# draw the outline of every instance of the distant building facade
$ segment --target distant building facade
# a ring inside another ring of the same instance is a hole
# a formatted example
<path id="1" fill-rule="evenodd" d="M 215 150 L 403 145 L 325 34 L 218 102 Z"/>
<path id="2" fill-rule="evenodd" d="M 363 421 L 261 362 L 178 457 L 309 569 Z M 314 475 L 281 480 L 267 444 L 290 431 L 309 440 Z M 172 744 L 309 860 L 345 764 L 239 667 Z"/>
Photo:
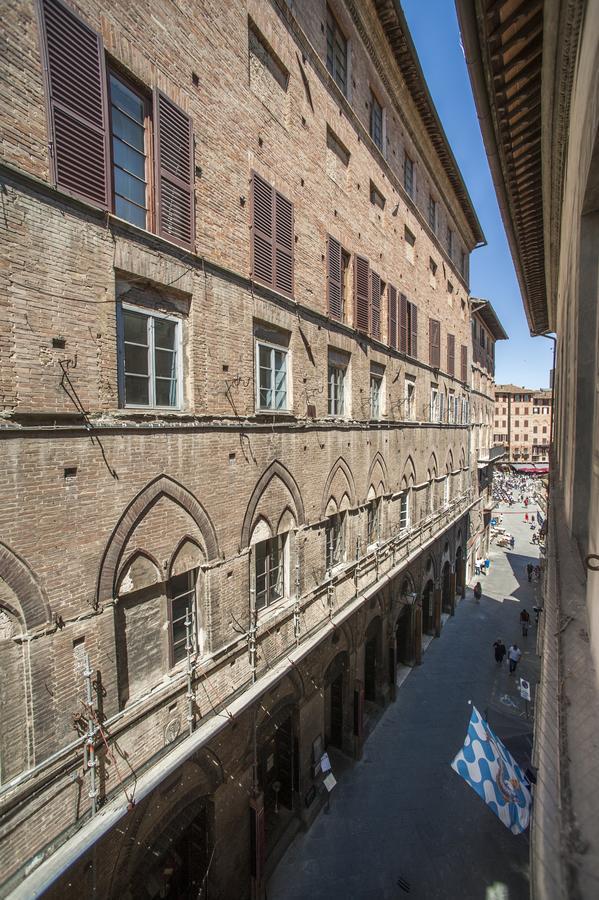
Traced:
<path id="1" fill-rule="evenodd" d="M 476 492 L 477 500 L 470 513 L 470 525 L 468 541 L 468 577 L 474 576 L 476 558 L 485 558 L 489 550 L 491 521 L 493 506 L 492 482 L 494 466 L 503 461 L 506 454 L 504 446 L 496 440 L 493 431 L 493 421 L 495 401 L 495 354 L 497 341 L 507 340 L 507 336 L 491 303 L 487 300 L 471 297 L 471 329 L 472 351 L 471 376 L 471 421 L 470 444 L 471 474 L 473 488 Z"/>
<path id="2" fill-rule="evenodd" d="M 308 826 L 324 803 L 320 754 L 329 746 L 358 759 L 377 710 L 394 698 L 397 666 L 422 663 L 424 636 L 436 636 L 464 593 L 470 508 L 479 501 L 471 483 L 470 408 L 472 348 L 468 281 L 469 253 L 485 239 L 427 90 L 399 4 L 332 0 L 167 4 L 162 0 L 21 0 L 4 10 L 7 52 L 0 58 L 4 240 L 0 326 L 2 418 L 0 432 L 0 869 L 4 892 L 62 897 L 260 897 L 270 868 L 298 828 Z"/>
<path id="3" fill-rule="evenodd" d="M 548 462 L 551 444 L 551 422 L 553 406 L 553 390 L 542 389 L 536 390 L 509 384 L 495 385 L 495 395 L 493 431 L 494 442 L 505 447 L 507 460 L 515 462 Z"/>

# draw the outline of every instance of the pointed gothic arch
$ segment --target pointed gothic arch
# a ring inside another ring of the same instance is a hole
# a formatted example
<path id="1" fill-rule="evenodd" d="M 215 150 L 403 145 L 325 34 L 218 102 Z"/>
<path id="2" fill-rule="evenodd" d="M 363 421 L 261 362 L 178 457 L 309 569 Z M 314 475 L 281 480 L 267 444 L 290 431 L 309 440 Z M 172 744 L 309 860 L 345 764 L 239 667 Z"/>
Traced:
<path id="1" fill-rule="evenodd" d="M 408 455 L 403 467 L 402 480 L 405 479 L 407 487 L 417 483 L 416 470 L 413 460 L 411 455 Z"/>
<path id="2" fill-rule="evenodd" d="M 295 507 L 294 516 L 298 526 L 305 523 L 305 512 L 302 497 L 297 483 L 287 468 L 276 459 L 266 468 L 256 484 L 249 501 L 243 521 L 241 536 L 241 547 L 245 549 L 249 544 L 255 514 L 261 497 L 273 479 L 278 478 L 283 484 L 291 496 Z"/>
<path id="3" fill-rule="evenodd" d="M 433 450 L 429 458 L 428 466 L 429 476 L 429 481 L 431 476 L 436 478 L 438 475 L 439 469 L 436 455 Z"/>
<path id="4" fill-rule="evenodd" d="M 380 451 L 377 451 L 372 460 L 369 470 L 367 480 L 367 492 L 373 486 L 377 495 L 380 496 L 380 487 L 382 484 L 382 493 L 388 492 L 388 475 L 387 466 L 383 456 Z M 375 477 L 375 470 L 377 466 L 380 468 L 380 477 Z"/>
<path id="5" fill-rule="evenodd" d="M 21 619 L 27 631 L 52 621 L 51 608 L 46 595 L 27 563 L 6 544 L 0 541 L 0 576 L 6 583 L 12 591 L 19 604 L 20 608 L 16 611 L 17 617 Z"/>
<path id="6" fill-rule="evenodd" d="M 321 501 L 321 517 L 325 518 L 327 514 L 326 512 L 331 496 L 331 488 L 337 472 L 342 472 L 347 482 L 348 489 L 345 493 L 349 497 L 350 503 L 352 508 L 356 506 L 356 495 L 354 479 L 351 470 L 349 466 L 341 455 L 333 465 L 330 471 L 325 484 Z M 340 507 L 340 501 L 336 499 L 335 501 L 338 507 Z"/>
<path id="7" fill-rule="evenodd" d="M 96 605 L 115 596 L 117 574 L 122 556 L 128 540 L 134 530 L 144 516 L 159 499 L 165 497 L 181 507 L 195 522 L 202 535 L 208 560 L 215 559 L 219 554 L 217 536 L 211 520 L 204 508 L 193 494 L 177 481 L 166 475 L 160 475 L 151 481 L 136 495 L 123 512 L 108 541 L 100 566 L 97 585 Z"/>

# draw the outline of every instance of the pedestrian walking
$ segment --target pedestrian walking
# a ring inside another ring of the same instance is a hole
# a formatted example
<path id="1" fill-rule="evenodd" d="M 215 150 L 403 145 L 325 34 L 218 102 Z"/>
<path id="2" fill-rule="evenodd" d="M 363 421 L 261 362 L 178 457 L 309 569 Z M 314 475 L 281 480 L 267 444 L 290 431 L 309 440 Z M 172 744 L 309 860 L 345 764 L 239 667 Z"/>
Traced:
<path id="1" fill-rule="evenodd" d="M 534 570 L 534 577 L 537 581 L 540 580 L 541 572 L 540 566 L 539 565 L 535 565 Z"/>
<path id="2" fill-rule="evenodd" d="M 497 639 L 493 644 L 495 659 L 498 664 L 501 664 L 506 654 L 506 647 L 501 639 Z"/>
<path id="3" fill-rule="evenodd" d="M 508 651 L 509 671 L 510 675 L 514 673 L 516 669 L 518 663 L 521 657 L 522 653 L 515 641 L 510 647 Z"/>
<path id="4" fill-rule="evenodd" d="M 510 539 L 510 545 L 511 549 L 514 549 L 515 545 L 515 540 L 514 536 L 511 536 Z"/>
<path id="5" fill-rule="evenodd" d="M 529 562 L 526 567 L 527 574 L 528 578 L 528 582 L 531 582 L 532 580 L 533 573 L 534 569 L 533 564 Z"/>
<path id="6" fill-rule="evenodd" d="M 479 603 L 482 595 L 482 587 L 480 581 L 476 583 L 476 584 L 473 591 L 476 602 Z"/>
<path id="7" fill-rule="evenodd" d="M 520 622 L 522 629 L 522 633 L 525 638 L 528 634 L 528 630 L 530 623 L 530 616 L 527 610 L 524 608 L 520 614 Z"/>

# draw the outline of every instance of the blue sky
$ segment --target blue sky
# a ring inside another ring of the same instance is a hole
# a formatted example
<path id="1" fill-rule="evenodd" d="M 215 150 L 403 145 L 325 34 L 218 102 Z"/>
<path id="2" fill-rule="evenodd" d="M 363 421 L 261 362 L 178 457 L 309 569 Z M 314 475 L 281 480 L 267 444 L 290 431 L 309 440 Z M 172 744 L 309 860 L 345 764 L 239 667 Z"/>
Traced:
<path id="1" fill-rule="evenodd" d="M 402 4 L 429 88 L 453 151 L 459 165 L 487 240 L 487 246 L 473 252 L 470 261 L 470 292 L 491 301 L 510 339 L 496 344 L 496 382 L 523 385 L 534 388 L 548 387 L 552 361 L 553 343 L 547 339 L 530 337 L 519 288 L 501 218 L 482 140 L 466 65 L 460 43 L 459 29 L 453 0 L 401 0 Z"/>

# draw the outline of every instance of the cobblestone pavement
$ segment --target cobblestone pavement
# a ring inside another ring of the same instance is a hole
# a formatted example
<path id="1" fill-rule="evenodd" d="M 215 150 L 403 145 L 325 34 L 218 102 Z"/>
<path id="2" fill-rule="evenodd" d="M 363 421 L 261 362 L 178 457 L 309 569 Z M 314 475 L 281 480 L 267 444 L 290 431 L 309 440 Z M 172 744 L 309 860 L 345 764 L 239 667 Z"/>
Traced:
<path id="1" fill-rule="evenodd" d="M 518 677 L 509 676 L 506 661 L 500 667 L 494 660 L 492 644 L 500 636 L 508 647 L 515 639 L 524 652 L 516 673 L 535 684 L 538 671 L 533 607 L 538 586 L 527 581 L 526 563 L 538 561 L 538 547 L 530 543 L 531 530 L 523 521 L 524 507 L 516 506 L 504 511 L 504 528 L 515 536 L 515 549 L 506 552 L 492 545 L 490 574 L 481 579 L 484 595 L 477 605 L 470 590 L 445 625 L 440 639 L 431 642 L 421 666 L 412 670 L 366 743 L 362 760 L 344 771 L 332 795 L 329 814 L 322 811 L 308 832 L 298 834 L 268 884 L 268 900 L 337 900 L 384 900 L 408 895 L 397 880 L 407 882 L 410 896 L 419 900 L 474 898 L 481 900 L 523 900 L 529 896 L 528 833 L 514 837 L 449 766 L 463 741 L 470 713 L 469 700 L 488 715 L 488 720 L 522 764 L 528 764 L 532 743 L 533 706 L 527 711 L 517 691 Z M 521 636 L 519 614 L 524 605 L 531 614 L 532 626 L 526 639 Z"/>

